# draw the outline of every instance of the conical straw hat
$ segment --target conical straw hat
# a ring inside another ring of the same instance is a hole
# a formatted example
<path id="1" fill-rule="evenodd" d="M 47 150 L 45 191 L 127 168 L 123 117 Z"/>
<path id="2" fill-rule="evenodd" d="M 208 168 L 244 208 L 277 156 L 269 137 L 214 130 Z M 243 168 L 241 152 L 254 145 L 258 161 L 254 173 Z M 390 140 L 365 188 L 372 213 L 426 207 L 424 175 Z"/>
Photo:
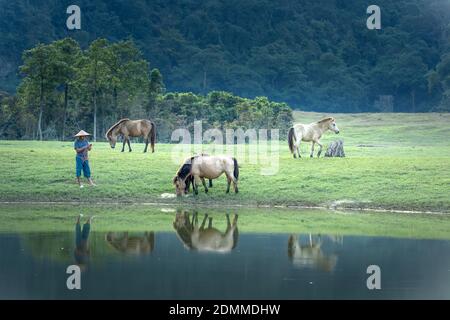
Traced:
<path id="1" fill-rule="evenodd" d="M 86 136 L 90 136 L 91 135 L 83 130 L 81 130 L 81 131 L 77 133 L 74 137 Z"/>

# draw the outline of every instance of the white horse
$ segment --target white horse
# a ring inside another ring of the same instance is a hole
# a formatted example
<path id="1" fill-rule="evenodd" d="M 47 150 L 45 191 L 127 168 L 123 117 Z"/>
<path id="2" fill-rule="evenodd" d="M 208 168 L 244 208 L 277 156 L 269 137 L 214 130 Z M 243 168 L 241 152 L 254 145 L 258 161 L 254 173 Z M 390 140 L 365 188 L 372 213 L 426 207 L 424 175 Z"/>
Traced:
<path id="1" fill-rule="evenodd" d="M 230 221 L 229 214 L 226 215 L 227 221 L 227 230 L 223 233 L 217 229 L 212 227 L 212 218 L 209 218 L 208 228 L 205 228 L 205 224 L 208 217 L 206 213 L 200 227 L 198 225 L 198 214 L 196 211 L 191 220 L 187 212 L 177 213 L 177 214 L 173 225 L 178 237 L 188 249 L 201 251 L 212 252 L 225 253 L 229 252 L 236 247 L 238 239 L 238 234 L 237 223 L 238 215 L 235 215 L 232 224 Z"/>
<path id="2" fill-rule="evenodd" d="M 236 159 L 233 157 L 224 155 L 220 156 L 199 155 L 188 158 L 179 169 L 173 179 L 173 184 L 175 185 L 177 197 L 186 194 L 188 190 L 189 181 L 193 183 L 193 188 L 196 195 L 198 194 L 198 186 L 201 181 L 207 194 L 208 188 L 205 182 L 205 178 L 212 180 L 218 178 L 224 173 L 226 174 L 228 184 L 226 192 L 229 193 L 231 181 L 233 184 L 235 193 L 238 193 L 239 166 Z"/>
<path id="3" fill-rule="evenodd" d="M 312 142 L 310 157 L 314 157 L 314 148 L 315 144 L 318 144 L 320 149 L 317 154 L 319 158 L 322 151 L 323 146 L 320 142 L 322 135 L 328 130 L 332 131 L 338 134 L 339 130 L 337 126 L 334 118 L 329 117 L 323 119 L 319 121 L 308 124 L 296 124 L 289 130 L 288 137 L 288 142 L 291 153 L 293 153 L 294 158 L 296 158 L 296 154 L 295 151 L 297 151 L 298 157 L 301 158 L 300 151 L 300 145 L 301 141 Z"/>

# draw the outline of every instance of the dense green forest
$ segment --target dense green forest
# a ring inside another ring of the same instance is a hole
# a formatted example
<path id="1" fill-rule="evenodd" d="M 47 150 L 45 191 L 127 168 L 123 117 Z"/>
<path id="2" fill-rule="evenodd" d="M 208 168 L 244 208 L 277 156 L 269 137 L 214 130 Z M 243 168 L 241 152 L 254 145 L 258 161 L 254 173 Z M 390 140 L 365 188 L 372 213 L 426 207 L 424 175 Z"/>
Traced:
<path id="1" fill-rule="evenodd" d="M 390 108 L 396 111 L 410 111 L 449 110 L 449 90 L 450 0 L 380 0 L 375 3 L 381 7 L 382 30 L 370 30 L 366 29 L 366 9 L 372 2 L 357 0 L 167 0 L 77 0 L 83 16 L 81 30 L 70 31 L 65 27 L 66 9 L 73 1 L 51 1 L 45 0 L 23 1 L 0 0 L 0 90 L 14 92 L 19 82 L 18 67 L 21 63 L 21 53 L 41 42 L 46 43 L 69 36 L 75 38 L 84 50 L 94 40 L 101 37 L 114 42 L 132 36 L 148 61 L 163 74 L 168 91 L 191 92 L 204 95 L 213 90 L 226 91 L 245 97 L 268 96 L 271 100 L 285 102 L 294 108 L 306 110 L 355 112 L 376 111 Z"/>
<path id="2" fill-rule="evenodd" d="M 281 102 L 298 109 L 331 112 L 395 111 L 400 112 L 450 111 L 450 0 L 380 0 L 375 3 L 381 7 L 381 30 L 368 30 L 366 24 L 368 2 L 357 0 L 209 0 L 205 1 L 189 0 L 78 0 L 82 19 L 81 30 L 69 31 L 66 27 L 66 9 L 73 1 L 24 0 L 14 1 L 0 0 L 0 97 L 2 104 L 0 132 L 2 136 L 30 137 L 43 136 L 66 137 L 68 130 L 89 122 L 89 128 L 99 134 L 118 116 L 151 116 L 160 118 L 167 128 L 191 120 L 200 114 L 171 114 L 178 109 L 192 109 L 182 103 L 209 104 L 217 96 L 235 101 L 223 116 L 230 118 L 222 125 L 236 125 L 243 101 L 259 106 L 252 108 L 262 115 L 261 104 Z M 53 56 L 74 48 L 81 53 L 76 66 L 62 57 L 55 59 L 66 63 L 60 78 L 43 84 L 41 92 L 31 74 L 38 58 L 28 50 L 42 50 L 41 54 Z M 121 51 L 119 43 L 134 43 L 118 55 L 126 56 L 114 61 L 114 54 L 104 58 L 106 63 L 100 62 L 100 74 L 106 81 L 97 83 L 92 75 L 97 64 L 96 55 L 106 47 Z M 7 116 L 25 112 L 16 126 L 5 126 Z M 286 121 L 290 116 L 284 110 L 280 116 L 274 115 L 269 122 Z M 121 59 L 130 61 L 127 71 L 121 70 Z M 130 72 L 134 76 L 126 81 L 119 80 L 127 77 L 121 72 Z M 49 107 L 64 110 L 55 114 L 47 111 Z M 72 44 L 62 42 L 67 37 L 74 39 Z M 173 105 L 175 109 L 159 108 L 163 105 Z M 268 96 L 264 102 L 254 97 Z M 22 121 L 28 128 L 18 126 Z M 185 94 L 168 92 L 193 92 Z M 99 48 L 91 48 L 94 42 Z M 244 100 L 236 96 L 252 99 Z"/>
<path id="3" fill-rule="evenodd" d="M 226 92 L 213 91 L 204 96 L 191 93 L 166 93 L 162 75 L 158 69 L 149 70 L 149 64 L 131 39 L 112 43 L 104 39 L 96 39 L 84 51 L 73 38 L 65 38 L 45 45 L 41 44 L 23 53 L 23 64 L 19 67 L 22 77 L 15 97 L 2 93 L 0 97 L 0 137 L 28 139 L 66 139 L 83 128 L 93 133 L 94 141 L 98 137 L 102 138 L 109 127 L 120 119 L 125 117 L 151 119 L 157 124 L 158 141 L 169 141 L 173 130 L 182 127 L 192 130 L 195 120 L 204 120 L 203 128 L 281 128 L 284 135 L 292 122 L 292 110 L 285 103 L 273 102 L 264 97 L 252 99 L 238 97 Z"/>

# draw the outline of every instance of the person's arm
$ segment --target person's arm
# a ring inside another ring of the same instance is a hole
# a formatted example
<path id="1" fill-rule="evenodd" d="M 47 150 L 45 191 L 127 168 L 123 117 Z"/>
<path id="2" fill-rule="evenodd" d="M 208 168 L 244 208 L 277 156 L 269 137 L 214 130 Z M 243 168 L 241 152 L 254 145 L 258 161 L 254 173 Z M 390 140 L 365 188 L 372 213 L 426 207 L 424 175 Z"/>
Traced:
<path id="1" fill-rule="evenodd" d="M 84 146 L 86 147 L 76 148 L 75 149 L 77 153 L 81 153 L 82 152 L 90 146 Z"/>

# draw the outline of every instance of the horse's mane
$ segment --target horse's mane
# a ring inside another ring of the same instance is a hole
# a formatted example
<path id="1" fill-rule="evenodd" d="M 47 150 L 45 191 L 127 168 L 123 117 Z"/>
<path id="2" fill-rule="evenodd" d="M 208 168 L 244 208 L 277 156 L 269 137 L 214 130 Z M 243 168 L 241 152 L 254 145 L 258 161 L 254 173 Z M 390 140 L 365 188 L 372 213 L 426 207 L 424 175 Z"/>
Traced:
<path id="1" fill-rule="evenodd" d="M 176 174 L 176 177 L 178 177 L 184 180 L 190 174 L 192 166 L 192 161 L 196 156 L 192 157 L 191 157 L 186 160 L 179 169 Z"/>
<path id="2" fill-rule="evenodd" d="M 125 121 L 129 121 L 131 119 L 127 118 L 125 118 L 120 120 L 111 127 L 110 127 L 106 133 L 106 138 L 108 138 L 109 137 L 111 132 L 119 125 Z"/>
<path id="3" fill-rule="evenodd" d="M 326 118 L 325 118 L 317 122 L 318 123 L 322 123 L 330 121 L 332 121 L 335 119 L 332 117 L 328 117 Z"/>

